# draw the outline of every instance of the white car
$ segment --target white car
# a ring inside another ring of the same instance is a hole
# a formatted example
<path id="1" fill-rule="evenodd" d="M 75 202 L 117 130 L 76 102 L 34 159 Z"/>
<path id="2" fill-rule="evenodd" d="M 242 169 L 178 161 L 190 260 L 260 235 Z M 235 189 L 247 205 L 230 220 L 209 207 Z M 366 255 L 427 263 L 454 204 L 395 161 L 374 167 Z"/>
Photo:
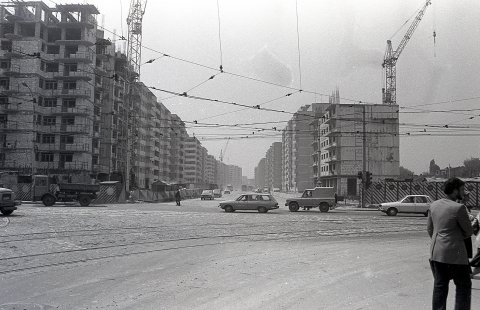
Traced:
<path id="1" fill-rule="evenodd" d="M 433 201 L 428 195 L 409 195 L 396 202 L 392 202 L 384 203 L 380 204 L 379 209 L 380 211 L 385 213 L 389 216 L 395 216 L 399 213 L 413 213 L 422 214 L 428 216 L 430 206 Z"/>

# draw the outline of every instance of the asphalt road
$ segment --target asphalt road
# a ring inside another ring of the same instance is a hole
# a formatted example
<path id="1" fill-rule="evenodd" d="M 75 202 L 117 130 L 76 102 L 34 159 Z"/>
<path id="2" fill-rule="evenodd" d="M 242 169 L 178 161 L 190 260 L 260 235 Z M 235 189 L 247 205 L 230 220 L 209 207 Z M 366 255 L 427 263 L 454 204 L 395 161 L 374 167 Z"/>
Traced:
<path id="1" fill-rule="evenodd" d="M 36 205 L 24 205 L 10 217 L 0 217 L 0 309 L 284 309 L 429 309 L 433 278 L 428 266 L 429 239 L 425 231 L 426 218 L 422 216 L 406 216 L 388 217 L 376 211 L 335 210 L 322 214 L 318 210 L 290 213 L 280 200 L 281 208 L 264 214 L 245 212 L 225 213 L 218 208 L 218 201 L 202 201 L 198 200 L 183 201 L 180 208 L 173 203 L 151 204 L 143 203 L 85 207 L 60 205 L 47 208 Z M 472 309 L 480 307 L 480 280 L 474 280 Z"/>

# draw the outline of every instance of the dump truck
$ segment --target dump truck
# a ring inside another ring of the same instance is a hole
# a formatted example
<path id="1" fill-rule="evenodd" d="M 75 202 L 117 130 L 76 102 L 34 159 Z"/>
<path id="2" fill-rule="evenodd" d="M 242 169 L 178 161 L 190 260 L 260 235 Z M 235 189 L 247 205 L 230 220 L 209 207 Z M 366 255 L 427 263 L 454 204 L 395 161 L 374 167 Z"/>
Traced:
<path id="1" fill-rule="evenodd" d="M 100 190 L 100 184 L 68 183 L 50 184 L 50 178 L 45 175 L 35 175 L 33 178 L 33 183 L 34 201 L 42 201 L 45 206 L 52 206 L 57 201 L 67 202 L 74 201 L 78 201 L 81 206 L 88 206 L 92 200 L 96 198 L 97 194 Z"/>
<path id="2" fill-rule="evenodd" d="M 286 200 L 285 206 L 289 207 L 290 212 L 297 212 L 301 207 L 305 210 L 309 210 L 313 208 L 318 208 L 322 212 L 327 212 L 331 209 L 335 209 L 337 201 L 337 196 L 334 187 L 316 187 L 312 189 L 306 189 L 303 193 L 301 197 L 295 198 L 290 198 Z"/>
<path id="3" fill-rule="evenodd" d="M 25 200 L 30 199 L 33 201 L 41 201 L 46 206 L 52 206 L 56 201 L 67 202 L 78 201 L 81 206 L 88 206 L 93 199 L 97 198 L 97 194 L 100 190 L 100 184 L 72 183 L 61 183 L 57 182 L 56 178 L 46 175 L 20 175 L 13 171 L 4 183 L 4 187 L 9 188 L 13 188 L 13 186 L 26 186 L 31 189 L 31 193 L 28 198 L 24 196 Z"/>

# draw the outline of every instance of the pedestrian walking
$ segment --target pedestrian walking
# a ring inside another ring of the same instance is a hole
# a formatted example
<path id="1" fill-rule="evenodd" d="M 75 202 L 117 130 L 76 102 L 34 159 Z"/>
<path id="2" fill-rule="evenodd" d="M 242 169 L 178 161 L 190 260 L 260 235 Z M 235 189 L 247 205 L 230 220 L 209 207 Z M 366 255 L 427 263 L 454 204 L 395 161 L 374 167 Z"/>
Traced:
<path id="1" fill-rule="evenodd" d="M 431 238 L 430 257 L 430 264 L 434 279 L 434 284 L 432 300 L 432 310 L 446 309 L 446 305 L 448 294 L 449 283 L 452 279 L 456 285 L 455 310 L 469 310 L 471 306 L 471 273 L 465 240 L 471 237 L 472 233 L 472 224 L 466 207 L 456 201 L 464 199 L 464 182 L 457 178 L 450 178 L 445 182 L 444 191 L 448 198 L 437 200 L 431 204 L 428 220 L 427 229 L 428 233 Z"/>
<path id="2" fill-rule="evenodd" d="M 179 206 L 180 206 L 181 196 L 180 190 L 178 188 L 175 194 L 176 205 Z"/>

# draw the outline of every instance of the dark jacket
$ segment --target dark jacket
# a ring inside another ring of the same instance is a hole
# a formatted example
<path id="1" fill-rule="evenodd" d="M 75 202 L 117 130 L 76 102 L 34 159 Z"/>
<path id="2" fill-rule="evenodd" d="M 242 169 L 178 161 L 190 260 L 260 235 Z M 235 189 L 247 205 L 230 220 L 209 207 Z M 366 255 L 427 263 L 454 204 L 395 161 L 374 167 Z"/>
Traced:
<path id="1" fill-rule="evenodd" d="M 448 199 L 441 199 L 432 203 L 428 218 L 427 231 L 432 239 L 430 248 L 431 260 L 443 263 L 452 264 L 465 265 L 469 264 L 467 249 L 465 239 L 470 238 L 472 234 L 472 226 L 468 214 L 467 208 L 463 205 Z"/>

